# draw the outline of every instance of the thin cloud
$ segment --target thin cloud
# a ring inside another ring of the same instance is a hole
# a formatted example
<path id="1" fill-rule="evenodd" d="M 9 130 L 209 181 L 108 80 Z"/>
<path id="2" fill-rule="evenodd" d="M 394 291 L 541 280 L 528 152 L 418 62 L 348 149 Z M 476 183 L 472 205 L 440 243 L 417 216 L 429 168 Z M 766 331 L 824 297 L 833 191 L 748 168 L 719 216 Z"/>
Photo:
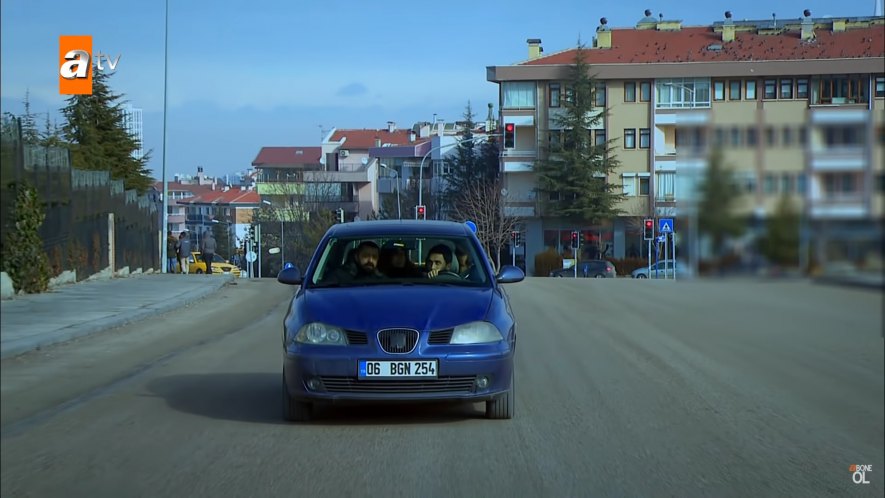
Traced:
<path id="1" fill-rule="evenodd" d="M 338 96 L 357 96 L 366 94 L 368 90 L 366 86 L 360 83 L 355 82 L 340 88 L 337 93 Z"/>

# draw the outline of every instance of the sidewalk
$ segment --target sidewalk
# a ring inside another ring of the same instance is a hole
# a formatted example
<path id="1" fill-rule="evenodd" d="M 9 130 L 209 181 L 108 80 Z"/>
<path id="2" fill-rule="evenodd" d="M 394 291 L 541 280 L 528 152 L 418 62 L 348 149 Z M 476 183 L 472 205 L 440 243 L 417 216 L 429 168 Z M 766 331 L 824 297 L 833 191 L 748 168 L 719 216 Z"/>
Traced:
<path id="1" fill-rule="evenodd" d="M 110 329 L 135 321 L 176 309 L 203 298 L 219 290 L 226 284 L 235 280 L 232 276 L 212 275 L 144 274 L 106 280 L 86 281 L 61 287 L 46 293 L 20 296 L 0 302 L 0 358 L 4 359 L 43 347 Z"/>

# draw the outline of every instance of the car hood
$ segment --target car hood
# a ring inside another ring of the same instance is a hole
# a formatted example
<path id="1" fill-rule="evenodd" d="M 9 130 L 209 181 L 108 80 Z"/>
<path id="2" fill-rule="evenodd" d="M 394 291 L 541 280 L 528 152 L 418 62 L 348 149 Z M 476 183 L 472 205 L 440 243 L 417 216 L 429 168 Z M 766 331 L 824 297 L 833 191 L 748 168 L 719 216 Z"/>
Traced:
<path id="1" fill-rule="evenodd" d="M 485 319 L 495 290 L 488 288 L 458 288 L 446 286 L 422 285 L 384 285 L 367 287 L 347 288 L 307 289 L 302 296 L 300 310 L 305 321 L 318 321 L 347 329 L 368 331 L 389 327 L 414 328 L 420 330 L 435 330 L 449 328 L 465 323 Z"/>

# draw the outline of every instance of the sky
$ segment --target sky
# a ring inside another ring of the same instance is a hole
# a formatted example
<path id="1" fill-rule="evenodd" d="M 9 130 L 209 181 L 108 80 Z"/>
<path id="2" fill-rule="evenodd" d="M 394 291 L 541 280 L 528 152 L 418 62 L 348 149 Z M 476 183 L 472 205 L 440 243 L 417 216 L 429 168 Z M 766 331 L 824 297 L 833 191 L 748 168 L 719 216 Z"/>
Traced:
<path id="1" fill-rule="evenodd" d="M 26 92 L 40 124 L 48 115 L 60 121 L 66 97 L 58 93 L 58 35 L 93 35 L 93 50 L 121 57 L 109 82 L 113 91 L 144 112 L 144 147 L 152 156 L 148 165 L 157 179 L 162 177 L 164 85 L 166 79 L 166 175 L 194 174 L 200 165 L 208 175 L 224 176 L 248 169 L 262 146 L 319 146 L 323 132 L 336 128 L 386 128 L 388 120 L 403 128 L 438 117 L 450 121 L 462 119 L 468 101 L 480 121 L 486 116 L 488 103 L 498 104 L 497 85 L 486 80 L 486 66 L 517 64 L 527 58 L 527 38 L 540 38 L 546 55 L 575 46 L 579 38 L 590 45 L 600 17 L 607 17 L 609 27 L 633 27 L 649 8 L 655 16 L 682 20 L 684 25 L 706 25 L 722 20 L 727 9 L 737 19 L 799 18 L 805 8 L 815 16 L 873 16 L 876 0 L 776 0 L 654 2 L 630 0 L 609 3 L 572 0 L 485 2 L 453 0 L 442 2 L 340 0 L 288 1 L 169 0 L 168 32 L 165 28 L 164 0 L 2 0 L 0 8 L 0 110 L 22 114 Z"/>

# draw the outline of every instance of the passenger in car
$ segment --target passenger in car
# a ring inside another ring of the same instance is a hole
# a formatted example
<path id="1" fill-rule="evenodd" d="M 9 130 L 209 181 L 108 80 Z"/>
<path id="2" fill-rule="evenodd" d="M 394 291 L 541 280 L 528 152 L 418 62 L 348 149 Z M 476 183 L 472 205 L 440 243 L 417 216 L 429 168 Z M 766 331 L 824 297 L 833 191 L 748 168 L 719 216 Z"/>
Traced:
<path id="1" fill-rule="evenodd" d="M 455 252 L 458 263 L 458 274 L 465 280 L 477 281 L 475 269 L 470 259 L 469 252 L 462 246 L 457 246 Z"/>
<path id="2" fill-rule="evenodd" d="M 377 244 L 371 241 L 363 241 L 352 253 L 352 258 L 341 267 L 337 269 L 330 275 L 329 279 L 323 279 L 328 283 L 344 283 L 356 280 L 375 279 L 381 279 L 386 278 L 378 269 L 378 265 L 380 250 Z"/>
<path id="3" fill-rule="evenodd" d="M 446 244 L 438 244 L 429 250 L 426 262 L 426 276 L 429 278 L 435 278 L 438 276 L 452 276 L 460 278 L 459 275 L 451 270 L 453 254 L 451 249 Z"/>
<path id="4" fill-rule="evenodd" d="M 406 243 L 399 241 L 389 241 L 382 247 L 379 265 L 380 271 L 389 277 L 394 278 L 419 278 L 423 276 L 421 271 L 409 258 L 407 252 Z"/>

